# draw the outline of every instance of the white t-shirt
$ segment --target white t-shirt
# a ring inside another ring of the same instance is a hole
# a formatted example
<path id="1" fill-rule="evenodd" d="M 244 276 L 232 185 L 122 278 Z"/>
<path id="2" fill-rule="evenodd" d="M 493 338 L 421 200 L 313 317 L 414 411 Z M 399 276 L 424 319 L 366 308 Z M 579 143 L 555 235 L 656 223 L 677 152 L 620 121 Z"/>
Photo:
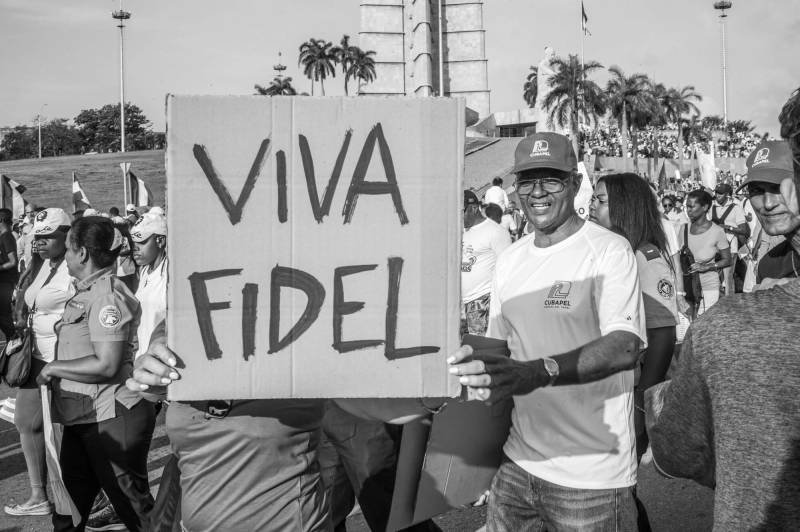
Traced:
<path id="1" fill-rule="evenodd" d="M 25 301 L 29 309 L 34 310 L 32 323 L 36 348 L 32 356 L 48 363 L 54 361 L 57 336 L 54 325 L 61 320 L 66 305 L 76 292 L 73 281 L 68 271 L 66 260 L 62 260 L 53 276 L 47 284 L 43 286 L 51 272 L 51 264 L 48 259 L 41 267 L 36 277 L 25 293 Z"/>
<path id="2" fill-rule="evenodd" d="M 504 189 L 499 186 L 493 185 L 486 192 L 484 196 L 484 203 L 494 203 L 498 205 L 505 211 L 508 207 L 508 202 L 509 202 L 507 194 Z"/>
<path id="3" fill-rule="evenodd" d="M 510 247 L 498 260 L 491 294 L 488 336 L 507 340 L 513 359 L 528 361 L 569 352 L 614 331 L 629 331 L 646 343 L 645 317 L 636 260 L 628 242 L 620 236 L 594 223 L 586 222 L 578 232 L 565 240 L 547 248 L 536 248 L 533 236 L 524 237 Z M 579 489 L 606 489 L 626 487 L 636 484 L 636 459 L 633 414 L 634 371 L 628 369 L 592 383 L 540 388 L 525 396 L 515 396 L 511 431 L 504 448 L 505 454 L 532 475 L 562 486 Z"/>
<path id="4" fill-rule="evenodd" d="M 668 213 L 666 215 L 667 219 L 678 225 L 690 223 L 688 216 L 685 212 L 677 212 L 674 208 Z"/>
<path id="5" fill-rule="evenodd" d="M 482 222 L 473 226 L 464 232 L 462 239 L 461 285 L 462 303 L 466 303 L 474 300 L 489 293 L 497 256 L 511 244 L 511 239 L 507 230 L 488 218 Z"/>
<path id="6" fill-rule="evenodd" d="M 166 319 L 167 275 L 168 261 L 166 257 L 156 268 L 148 272 L 145 267 L 141 269 L 139 283 L 135 296 L 139 300 L 141 307 L 141 315 L 137 331 L 137 349 L 135 357 L 139 357 L 147 351 L 153 332 L 158 324 Z"/>

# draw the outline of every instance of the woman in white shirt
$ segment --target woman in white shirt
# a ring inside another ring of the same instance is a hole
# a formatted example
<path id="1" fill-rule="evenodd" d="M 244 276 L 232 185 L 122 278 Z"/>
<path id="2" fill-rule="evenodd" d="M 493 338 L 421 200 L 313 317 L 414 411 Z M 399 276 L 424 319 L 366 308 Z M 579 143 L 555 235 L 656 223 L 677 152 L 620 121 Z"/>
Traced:
<path id="1" fill-rule="evenodd" d="M 52 208 L 43 210 L 36 216 L 32 230 L 34 240 L 33 249 L 45 261 L 23 295 L 32 321 L 34 347 L 29 380 L 17 390 L 15 420 L 20 436 L 20 440 L 28 471 L 32 495 L 25 503 L 5 506 L 6 514 L 19 516 L 32 515 L 49 515 L 53 509 L 46 492 L 46 467 L 41 394 L 35 379 L 43 367 L 54 359 L 56 340 L 55 324 L 61 319 L 66 303 L 74 295 L 75 290 L 64 259 L 66 250 L 65 239 L 71 223 L 70 217 L 62 209 Z"/>
<path id="2" fill-rule="evenodd" d="M 134 243 L 133 258 L 139 268 L 139 281 L 137 290 L 135 294 L 141 305 L 141 316 L 137 332 L 138 346 L 135 356 L 138 357 L 147 351 L 153 331 L 157 325 L 166 319 L 167 260 L 166 253 L 166 238 L 167 230 L 166 219 L 163 214 L 148 212 L 139 219 L 131 230 L 131 237 Z"/>

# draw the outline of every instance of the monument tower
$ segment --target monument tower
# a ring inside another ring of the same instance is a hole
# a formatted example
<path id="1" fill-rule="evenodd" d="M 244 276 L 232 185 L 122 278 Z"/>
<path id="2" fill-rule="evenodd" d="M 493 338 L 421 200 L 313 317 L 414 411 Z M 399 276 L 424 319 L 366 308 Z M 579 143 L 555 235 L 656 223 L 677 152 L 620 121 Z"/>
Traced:
<path id="1" fill-rule="evenodd" d="M 376 80 L 362 87 L 361 94 L 375 95 L 460 96 L 466 98 L 466 105 L 474 110 L 483 118 L 490 114 L 490 93 L 488 87 L 487 60 L 485 56 L 485 31 L 483 27 L 483 0 L 362 0 L 360 42 L 361 49 L 376 51 Z"/>

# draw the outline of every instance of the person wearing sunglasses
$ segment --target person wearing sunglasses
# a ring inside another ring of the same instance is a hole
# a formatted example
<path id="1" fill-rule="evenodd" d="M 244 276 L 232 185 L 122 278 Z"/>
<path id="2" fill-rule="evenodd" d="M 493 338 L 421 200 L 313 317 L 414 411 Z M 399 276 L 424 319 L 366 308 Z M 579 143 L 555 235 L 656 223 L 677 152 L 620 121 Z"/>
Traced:
<path id="1" fill-rule="evenodd" d="M 508 341 L 511 358 L 477 352 L 465 345 L 450 358 L 451 370 L 475 397 L 491 403 L 513 396 L 514 406 L 510 434 L 504 446 L 505 457 L 494 478 L 488 499 L 487 530 L 564 530 L 637 529 L 637 511 L 634 498 L 637 472 L 633 411 L 634 368 L 646 336 L 643 304 L 634 252 L 625 238 L 594 223 L 583 221 L 573 206 L 581 181 L 576 157 L 569 138 L 553 133 L 536 133 L 519 142 L 515 154 L 516 191 L 534 233 L 509 246 L 498 258 L 490 295 L 488 336 Z"/>

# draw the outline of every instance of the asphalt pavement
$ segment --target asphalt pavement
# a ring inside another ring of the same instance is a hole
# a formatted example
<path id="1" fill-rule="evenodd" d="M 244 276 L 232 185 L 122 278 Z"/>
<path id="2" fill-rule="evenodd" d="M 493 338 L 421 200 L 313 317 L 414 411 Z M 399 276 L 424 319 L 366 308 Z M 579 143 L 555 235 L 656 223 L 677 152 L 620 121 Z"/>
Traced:
<path id="1" fill-rule="evenodd" d="M 646 456 L 639 473 L 639 494 L 648 512 L 654 532 L 669 532 L 673 531 L 696 532 L 711 530 L 713 513 L 713 491 L 699 486 L 691 481 L 665 479 L 657 473 Z M 12 501 L 23 502 L 29 496 L 28 480 L 24 458 L 20 447 L 18 434 L 14 426 L 0 419 L 0 507 Z M 485 508 L 467 508 L 454 510 L 435 519 L 438 525 L 446 532 L 466 532 L 478 530 L 485 522 Z M 151 486 L 155 494 L 169 451 L 169 443 L 164 429 L 162 412 L 156 427 L 151 448 L 148 467 Z M 0 532 L 27 532 L 51 530 L 49 517 L 11 517 L 0 511 Z M 361 515 L 357 512 L 348 519 L 347 528 L 349 532 L 365 532 L 369 530 Z M 0 401 L 13 395 L 14 391 L 0 384 Z"/>

